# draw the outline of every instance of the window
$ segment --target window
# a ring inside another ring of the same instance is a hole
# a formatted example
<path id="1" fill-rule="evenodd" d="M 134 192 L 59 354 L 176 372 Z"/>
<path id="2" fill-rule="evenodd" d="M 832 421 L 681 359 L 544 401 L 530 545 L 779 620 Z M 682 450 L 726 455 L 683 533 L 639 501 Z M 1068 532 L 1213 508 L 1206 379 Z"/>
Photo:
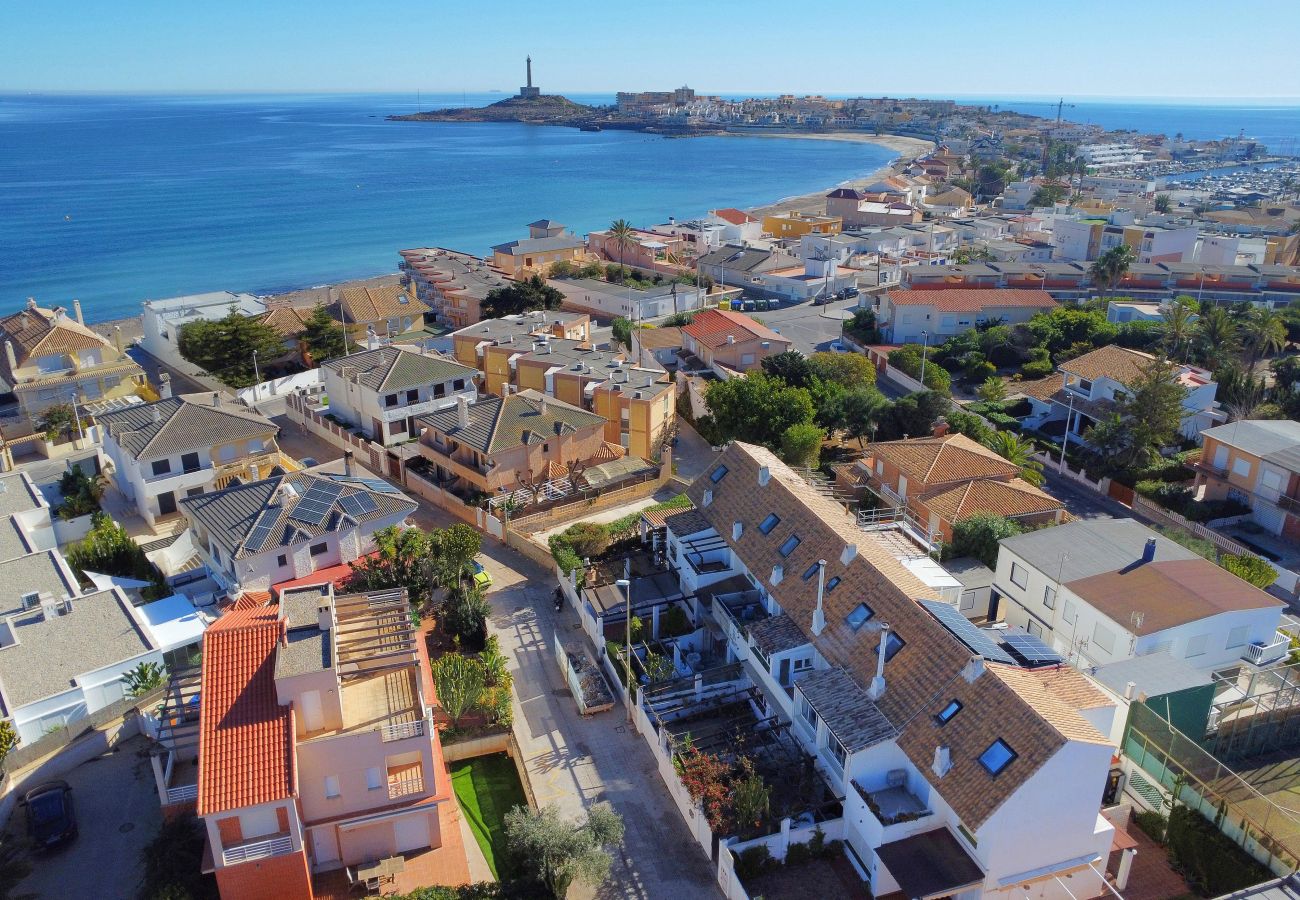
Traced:
<path id="1" fill-rule="evenodd" d="M 1027 631 L 1030 636 L 1041 638 L 1043 633 L 1043 628 L 1036 620 L 1030 619 L 1027 623 Z"/>
<path id="2" fill-rule="evenodd" d="M 379 767 L 369 767 L 366 771 L 367 790 L 374 790 L 384 787 L 384 782 L 383 773 Z"/>
<path id="3" fill-rule="evenodd" d="M 801 544 L 801 539 L 795 535 L 791 535 L 780 547 L 778 551 L 783 558 L 787 557 Z"/>
<path id="4" fill-rule="evenodd" d="M 169 473 L 170 471 L 170 460 L 165 459 L 161 460 L 157 460 L 152 463 L 152 474 L 156 476 Z"/>
<path id="5" fill-rule="evenodd" d="M 310 550 L 310 556 L 318 556 L 327 552 L 327 543 L 322 542 L 317 544 L 311 545 Z"/>
<path id="6" fill-rule="evenodd" d="M 418 389 L 411 389 L 406 391 L 405 395 L 407 403 L 416 403 L 418 400 Z"/>
<path id="7" fill-rule="evenodd" d="M 1226 649 L 1231 649 L 1245 645 L 1247 641 L 1249 633 L 1249 626 L 1243 625 L 1232 628 L 1229 631 L 1226 644 Z"/>
<path id="8" fill-rule="evenodd" d="M 799 709 L 800 717 L 811 727 L 814 732 L 816 731 L 818 719 L 815 711 L 804 695 L 800 692 L 799 697 Z"/>
<path id="9" fill-rule="evenodd" d="M 766 516 L 759 526 L 759 531 L 764 535 L 768 535 L 780 523 L 780 517 L 773 513 Z"/>
<path id="10" fill-rule="evenodd" d="M 857 631 L 868 621 L 874 616 L 874 611 L 864 603 L 861 603 L 850 612 L 846 618 L 846 622 L 852 630 Z"/>
<path id="11" fill-rule="evenodd" d="M 904 647 L 906 643 L 896 632 L 891 630 L 887 633 L 885 655 L 885 661 L 888 662 Z M 878 654 L 880 650 L 878 643 L 874 651 Z"/>
<path id="12" fill-rule="evenodd" d="M 1013 562 L 1011 568 L 1010 577 L 1013 584 L 1018 587 L 1023 589 L 1027 587 L 1027 570 L 1018 563 Z"/>
<path id="13" fill-rule="evenodd" d="M 834 576 L 826 583 L 825 592 L 828 594 L 834 590 L 841 582 L 841 578 L 838 576 Z"/>
<path id="14" fill-rule="evenodd" d="M 200 466 L 199 454 L 195 452 L 183 454 L 181 459 L 183 471 L 188 473 L 199 470 Z"/>
<path id="15" fill-rule="evenodd" d="M 1191 637 L 1188 641 L 1185 656 L 1189 658 L 1205 654 L 1209 635 L 1207 634 L 1202 634 Z"/>
<path id="16" fill-rule="evenodd" d="M 384 396 L 384 407 L 392 407 L 397 405 L 398 401 L 398 394 L 390 394 Z"/>
<path id="17" fill-rule="evenodd" d="M 324 777 L 324 791 L 326 798 L 335 798 L 341 796 L 341 789 L 338 776 L 334 775 L 329 775 Z"/>
<path id="18" fill-rule="evenodd" d="M 808 657 L 794 658 L 792 662 L 793 670 L 796 673 L 802 672 L 812 668 L 812 660 Z"/>
<path id="19" fill-rule="evenodd" d="M 1003 739 L 999 738 L 990 745 L 979 758 L 979 762 L 991 775 L 996 776 L 1006 769 L 1017 757 L 1016 753 Z"/>
<path id="20" fill-rule="evenodd" d="M 1074 624 L 1077 613 L 1074 603 L 1070 600 L 1066 600 L 1063 609 L 1062 616 L 1064 621 L 1068 624 Z"/>
<path id="21" fill-rule="evenodd" d="M 945 725 L 960 712 L 963 706 L 957 699 L 952 699 L 935 717 L 936 722 L 940 725 Z"/>
<path id="22" fill-rule="evenodd" d="M 1112 653 L 1114 649 L 1115 635 L 1108 628 L 1104 627 L 1101 623 L 1097 623 L 1094 627 L 1092 641 L 1093 645 L 1099 647 L 1107 653 Z"/>
<path id="23" fill-rule="evenodd" d="M 277 565 L 280 567 L 285 567 L 288 561 L 287 559 L 287 555 L 283 554 L 277 555 Z"/>
<path id="24" fill-rule="evenodd" d="M 1050 586 L 1044 586 L 1043 603 L 1048 609 L 1055 609 L 1057 590 Z"/>
<path id="25" fill-rule="evenodd" d="M 394 434 L 401 434 L 406 432 L 407 428 L 407 423 L 405 419 L 398 419 L 389 423 L 390 432 Z"/>
<path id="26" fill-rule="evenodd" d="M 843 746 L 834 735 L 828 733 L 826 747 L 839 772 L 842 773 L 846 764 L 847 754 Z"/>
<path id="27" fill-rule="evenodd" d="M 1246 459 L 1238 457 L 1233 461 L 1231 470 L 1233 474 L 1244 477 L 1248 476 L 1250 472 L 1250 462 Z"/>
<path id="28" fill-rule="evenodd" d="M 814 563 L 803 573 L 802 580 L 806 582 L 813 578 L 817 574 L 819 567 L 819 563 Z"/>
<path id="29" fill-rule="evenodd" d="M 1072 386 L 1076 391 L 1085 395 L 1090 395 L 1092 390 L 1093 384 L 1091 380 L 1080 378 Z"/>
<path id="30" fill-rule="evenodd" d="M 39 592 L 34 591 L 25 593 L 22 596 L 22 609 L 28 609 L 39 605 Z"/>
<path id="31" fill-rule="evenodd" d="M 728 473 L 728 468 L 724 465 L 719 465 L 710 475 L 710 481 L 714 484 L 719 484 Z"/>
<path id="32" fill-rule="evenodd" d="M 446 385 L 441 383 L 433 386 L 433 398 L 443 398 L 446 394 Z"/>

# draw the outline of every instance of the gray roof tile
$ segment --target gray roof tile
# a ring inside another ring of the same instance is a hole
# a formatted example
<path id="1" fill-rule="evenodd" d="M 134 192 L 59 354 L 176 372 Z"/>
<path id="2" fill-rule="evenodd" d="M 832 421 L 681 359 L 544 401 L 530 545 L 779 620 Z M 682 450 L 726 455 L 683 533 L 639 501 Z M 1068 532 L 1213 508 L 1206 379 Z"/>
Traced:
<path id="1" fill-rule="evenodd" d="M 170 456 L 179 453 L 210 449 L 213 445 L 278 432 L 278 428 L 270 419 L 221 398 L 213 405 L 213 395 L 204 393 L 163 399 L 152 403 L 133 406 L 100 415 L 96 420 L 133 458 Z"/>
<path id="2" fill-rule="evenodd" d="M 441 356 L 429 356 L 388 346 L 356 353 L 328 361 L 323 366 L 343 376 L 345 367 L 348 378 L 356 375 L 364 386 L 376 391 L 397 391 L 450 381 L 457 378 L 472 379 L 476 373 L 475 369 L 460 364 Z"/>

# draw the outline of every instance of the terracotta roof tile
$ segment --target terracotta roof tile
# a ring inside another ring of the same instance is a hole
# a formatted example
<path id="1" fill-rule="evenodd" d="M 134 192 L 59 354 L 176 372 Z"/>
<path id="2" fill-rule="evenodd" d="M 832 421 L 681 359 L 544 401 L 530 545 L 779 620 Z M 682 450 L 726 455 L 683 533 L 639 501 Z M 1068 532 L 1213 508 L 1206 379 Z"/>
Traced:
<path id="1" fill-rule="evenodd" d="M 1041 682 L 1046 690 L 1068 705 L 1079 710 L 1115 706 L 1114 702 L 1105 694 L 1085 675 L 1073 666 L 1063 665 L 1026 670 Z"/>
<path id="2" fill-rule="evenodd" d="M 1012 307 L 1051 310 L 1059 304 L 1045 291 L 1026 289 L 988 289 L 938 288 L 923 290 L 892 290 L 887 293 L 888 300 L 895 305 L 910 305 L 933 306 L 940 311 L 977 313 L 987 309 Z"/>
<path id="3" fill-rule="evenodd" d="M 683 334 L 689 335 L 706 346 L 715 348 L 726 344 L 729 336 L 733 336 L 736 342 L 755 340 L 765 340 L 789 344 L 789 340 L 752 318 L 743 314 L 728 310 L 709 309 L 696 314 L 692 322 L 680 328 Z"/>
<path id="4" fill-rule="evenodd" d="M 699 511 L 751 572 L 767 581 L 773 566 L 782 565 L 786 576 L 770 590 L 782 609 L 807 634 L 825 660 L 845 670 L 861 688 L 874 676 L 879 633 L 870 623 L 887 622 L 906 643 L 885 666 L 886 690 L 876 706 L 901 732 L 897 743 L 917 768 L 928 772 L 939 744 L 949 746 L 953 767 L 936 787 L 966 826 L 976 830 L 1069 739 L 1100 741 L 1100 736 L 1074 711 L 1039 687 L 1036 693 L 1017 690 L 1002 679 L 984 674 L 969 681 L 963 674 L 971 652 L 914 602 L 932 592 L 882 547 L 867 537 L 840 504 L 816 492 L 768 450 L 736 442 L 720 455 L 711 472 L 724 465 L 729 472 L 715 484 L 706 473 L 687 492 L 699 507 L 706 489 L 713 492 L 710 504 Z M 816 604 L 816 585 L 797 576 L 821 558 L 829 561 L 827 576 L 842 579 L 835 592 L 824 597 L 826 626 L 819 636 L 811 636 L 811 617 Z M 977 759 L 998 737 L 1007 740 L 1017 753 L 1012 777 L 991 777 Z M 957 716 L 939 732 L 933 718 L 953 698 L 973 714 Z M 867 626 L 855 631 L 845 619 L 862 602 L 875 613 Z M 765 536 L 756 527 L 772 511 L 782 518 L 777 528 Z M 777 549 L 793 534 L 801 541 L 786 558 Z M 1034 707 L 1040 696 L 1048 697 L 1048 716 Z M 733 522 L 742 523 L 741 537 L 733 538 Z M 759 484 L 760 468 L 768 469 L 767 484 Z M 848 544 L 856 549 L 847 563 L 843 562 Z"/>
<path id="5" fill-rule="evenodd" d="M 599 463 L 611 461 L 623 458 L 626 454 L 626 450 L 619 445 L 604 440 L 601 445 L 596 451 L 591 458 L 592 462 Z"/>
<path id="6" fill-rule="evenodd" d="M 291 797 L 294 777 L 290 707 L 278 704 L 274 676 L 274 656 L 283 628 L 276 608 L 267 607 L 230 611 L 210 627 L 205 634 L 202 670 L 198 797 L 197 812 L 201 816 Z"/>
<path id="7" fill-rule="evenodd" d="M 1031 670 L 991 663 L 987 665 L 990 672 L 1013 690 L 1048 724 L 1067 740 L 1091 743 L 1110 744 L 1109 740 L 1098 732 L 1094 726 L 1080 715 L 1076 708 L 1066 701 L 1051 687 L 1052 683 Z"/>
<path id="8" fill-rule="evenodd" d="M 916 489 L 924 490 L 931 486 L 972 479 L 996 477 L 1010 478 L 1019 471 L 1016 466 L 981 444 L 956 432 L 940 437 L 930 437 L 875 443 L 868 448 L 871 459 L 882 459 L 900 469 Z"/>
<path id="9" fill-rule="evenodd" d="M 311 311 L 297 307 L 279 307 L 268 311 L 259 317 L 262 322 L 275 330 L 277 334 L 286 339 L 298 337 L 305 329 L 306 320 L 311 316 Z"/>
<path id="10" fill-rule="evenodd" d="M 713 215 L 734 225 L 741 225 L 753 222 L 758 222 L 758 219 L 736 208 L 724 208 L 711 211 Z"/>
<path id="11" fill-rule="evenodd" d="M 373 323 L 390 317 L 422 315 L 430 310 L 424 302 L 413 296 L 400 284 L 393 283 L 375 287 L 367 286 L 346 287 L 340 290 L 339 303 L 346 315 L 349 323 Z"/>
<path id="12" fill-rule="evenodd" d="M 922 494 L 918 498 L 930 510 L 950 522 L 955 522 L 980 513 L 991 513 L 1007 517 L 1014 517 L 1048 512 L 1063 508 L 1063 503 L 1020 478 L 1015 478 L 1008 482 L 986 479 L 970 481 L 956 486 Z"/>
<path id="13" fill-rule="evenodd" d="M 1112 345 L 1108 345 L 1089 352 L 1073 359 L 1059 364 L 1059 369 L 1090 380 L 1102 377 L 1108 377 L 1123 384 L 1129 384 L 1141 376 L 1143 369 L 1151 364 L 1156 358 L 1152 355 Z"/>

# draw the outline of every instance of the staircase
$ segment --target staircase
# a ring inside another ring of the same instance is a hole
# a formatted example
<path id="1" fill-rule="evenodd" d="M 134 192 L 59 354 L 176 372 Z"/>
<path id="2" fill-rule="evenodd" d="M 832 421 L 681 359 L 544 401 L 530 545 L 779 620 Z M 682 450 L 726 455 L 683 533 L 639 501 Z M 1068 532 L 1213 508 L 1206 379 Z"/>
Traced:
<path id="1" fill-rule="evenodd" d="M 158 743 L 163 749 L 185 756 L 197 755 L 199 727 L 199 693 L 201 681 L 201 670 L 197 667 L 177 671 L 171 677 L 167 686 L 159 716 Z"/>

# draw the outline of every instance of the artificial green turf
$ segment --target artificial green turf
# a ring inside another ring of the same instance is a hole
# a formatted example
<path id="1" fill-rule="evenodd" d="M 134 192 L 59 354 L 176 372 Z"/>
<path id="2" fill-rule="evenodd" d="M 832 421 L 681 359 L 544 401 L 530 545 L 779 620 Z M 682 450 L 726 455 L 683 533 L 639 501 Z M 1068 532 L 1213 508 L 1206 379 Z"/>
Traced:
<path id="1" fill-rule="evenodd" d="M 514 806 L 526 806 L 527 802 L 513 761 L 504 752 L 451 763 L 449 768 L 454 791 L 476 841 L 480 847 L 493 874 L 499 879 L 513 871 L 508 852 L 505 829 L 505 816 Z"/>

